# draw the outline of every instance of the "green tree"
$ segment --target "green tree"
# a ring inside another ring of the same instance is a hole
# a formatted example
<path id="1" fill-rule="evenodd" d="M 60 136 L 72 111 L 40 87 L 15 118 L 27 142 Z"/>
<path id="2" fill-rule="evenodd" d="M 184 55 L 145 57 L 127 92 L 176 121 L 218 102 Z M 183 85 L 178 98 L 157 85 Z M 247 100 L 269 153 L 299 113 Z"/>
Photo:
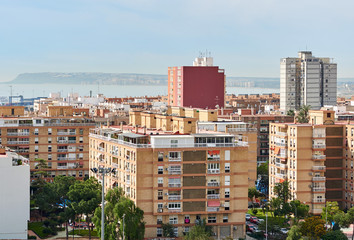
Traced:
<path id="1" fill-rule="evenodd" d="M 341 231 L 340 230 L 337 230 L 333 231 L 329 231 L 321 238 L 324 240 L 348 240 L 347 236 Z"/>
<path id="2" fill-rule="evenodd" d="M 309 111 L 311 108 L 311 106 L 309 105 L 303 105 L 300 109 L 296 117 L 297 122 L 302 123 L 308 123 L 309 121 Z"/>
<path id="3" fill-rule="evenodd" d="M 299 219 L 300 218 L 304 218 L 308 216 L 309 210 L 309 206 L 305 204 L 303 204 L 298 200 L 294 200 L 290 202 L 291 211 L 294 215 L 295 217 Z"/>
<path id="4" fill-rule="evenodd" d="M 354 207 L 353 207 L 349 209 L 347 213 L 345 213 L 341 211 L 337 212 L 333 217 L 334 221 L 339 224 L 340 227 L 346 228 L 350 226 L 350 224 L 354 223 Z M 353 227 L 352 240 L 354 239 L 354 229 Z M 334 228 L 333 230 L 335 230 Z"/>
<path id="5" fill-rule="evenodd" d="M 35 170 L 33 170 L 35 177 L 36 175 L 39 179 L 43 179 L 43 178 L 48 176 L 48 172 L 46 171 L 44 171 L 44 169 L 48 169 L 47 160 L 38 158 L 34 160 L 35 164 Z"/>
<path id="6" fill-rule="evenodd" d="M 288 201 L 291 195 L 289 188 L 289 182 L 287 181 L 283 181 L 285 182 L 277 183 L 276 184 L 274 188 L 274 193 L 280 201 L 280 205 L 274 210 L 276 211 L 278 215 L 286 215 L 291 212 L 291 207 Z M 279 205 L 279 202 L 277 202 L 278 203 Z"/>
<path id="7" fill-rule="evenodd" d="M 184 238 L 186 240 L 210 240 L 214 238 L 210 237 L 213 235 L 212 228 L 212 227 L 207 225 L 206 222 L 205 218 L 196 223 L 190 230 L 186 235 Z"/>
<path id="8" fill-rule="evenodd" d="M 67 240 L 68 238 L 68 233 L 69 235 L 68 227 L 68 223 L 73 217 L 73 210 L 71 209 L 67 210 L 68 202 L 69 204 L 68 197 L 68 193 L 70 189 L 70 187 L 74 184 L 76 180 L 74 177 L 70 176 L 57 176 L 53 179 L 53 183 L 49 184 L 52 189 L 54 196 L 54 203 L 57 207 L 58 208 L 62 208 L 63 213 L 61 213 L 61 217 L 62 219 L 65 223 L 66 235 Z"/>
<path id="9" fill-rule="evenodd" d="M 248 187 L 248 198 L 250 198 L 252 202 L 252 208 L 254 205 L 254 198 L 258 198 L 260 195 L 259 191 L 254 187 L 250 187 L 249 189 Z"/>
<path id="10" fill-rule="evenodd" d="M 97 180 L 93 178 L 91 178 L 85 181 L 76 181 L 74 185 L 70 186 L 70 189 L 68 193 L 69 200 L 71 201 L 71 205 L 73 209 L 77 215 L 86 215 L 86 222 L 88 226 L 89 234 L 89 239 L 91 239 L 91 220 L 95 210 L 101 202 L 101 187 Z"/>
<path id="11" fill-rule="evenodd" d="M 124 192 L 122 188 L 115 187 L 117 188 L 110 189 L 107 193 L 105 197 L 106 202 L 105 207 L 105 239 L 112 240 L 118 239 L 119 233 L 120 218 L 114 213 L 114 210 L 117 206 L 121 198 L 124 196 Z M 101 232 L 101 207 L 97 207 L 99 208 L 96 208 L 95 213 L 93 219 L 92 219 L 100 236 Z"/>
<path id="12" fill-rule="evenodd" d="M 122 237 L 123 230 L 124 232 L 125 239 L 132 240 L 137 240 L 142 239 L 144 238 L 145 228 L 145 222 L 143 221 L 144 215 L 144 211 L 137 207 L 136 206 L 133 201 L 127 198 L 123 197 L 121 197 L 117 205 L 114 209 L 114 213 L 119 219 L 121 223 L 124 221 L 124 227 L 123 224 L 120 225 L 120 231 Z"/>
<path id="13" fill-rule="evenodd" d="M 163 236 L 166 237 L 175 237 L 174 228 L 172 224 L 168 223 L 164 224 L 162 224 Z"/>
<path id="14" fill-rule="evenodd" d="M 322 236 L 326 234 L 325 223 L 325 221 L 318 216 L 312 216 L 314 217 L 309 217 L 305 219 L 305 220 L 301 225 L 301 234 L 310 238 L 311 239 L 321 239 Z"/>
<path id="15" fill-rule="evenodd" d="M 300 232 L 300 227 L 297 225 L 293 225 L 295 226 L 292 226 L 288 233 L 288 235 L 286 239 L 287 240 L 300 240 L 302 239 L 301 230 Z"/>
<path id="16" fill-rule="evenodd" d="M 292 111 L 291 109 L 287 111 L 286 115 L 294 117 L 292 116 L 295 116 L 295 113 L 293 109 Z"/>
<path id="17" fill-rule="evenodd" d="M 322 219 L 326 220 L 327 218 L 327 223 L 330 222 L 334 221 L 334 216 L 338 214 L 342 214 L 344 212 L 339 209 L 338 202 L 332 202 L 328 201 L 327 203 L 326 201 L 326 205 L 322 210 L 322 211 L 321 215 Z"/>
<path id="18" fill-rule="evenodd" d="M 274 218 L 268 218 L 267 223 L 267 231 L 273 235 L 280 232 L 280 228 L 284 225 L 284 219 L 282 218 L 272 217 Z M 265 231 L 266 229 L 266 222 L 264 221 L 260 223 L 258 227 L 260 228 L 258 229 Z"/>

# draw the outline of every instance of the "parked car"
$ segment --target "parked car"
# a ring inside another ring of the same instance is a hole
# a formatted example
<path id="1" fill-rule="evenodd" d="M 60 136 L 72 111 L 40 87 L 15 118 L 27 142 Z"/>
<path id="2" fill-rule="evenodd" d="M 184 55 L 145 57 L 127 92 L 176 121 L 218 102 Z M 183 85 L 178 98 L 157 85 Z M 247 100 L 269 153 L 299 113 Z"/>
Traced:
<path id="1" fill-rule="evenodd" d="M 287 234 L 289 230 L 285 228 L 281 228 L 280 230 L 283 234 Z"/>
<path id="2" fill-rule="evenodd" d="M 249 232 L 254 233 L 258 230 L 257 229 L 254 225 L 250 224 L 247 224 L 246 227 L 246 231 Z"/>
<path id="3" fill-rule="evenodd" d="M 246 214 L 246 221 L 249 221 L 251 217 L 251 215 L 250 214 Z"/>
<path id="4" fill-rule="evenodd" d="M 265 222 L 265 220 L 264 219 L 260 219 L 259 217 L 258 222 L 258 224 Z"/>
<path id="5" fill-rule="evenodd" d="M 252 223 L 258 224 L 259 222 L 257 217 L 251 217 L 249 221 Z"/>

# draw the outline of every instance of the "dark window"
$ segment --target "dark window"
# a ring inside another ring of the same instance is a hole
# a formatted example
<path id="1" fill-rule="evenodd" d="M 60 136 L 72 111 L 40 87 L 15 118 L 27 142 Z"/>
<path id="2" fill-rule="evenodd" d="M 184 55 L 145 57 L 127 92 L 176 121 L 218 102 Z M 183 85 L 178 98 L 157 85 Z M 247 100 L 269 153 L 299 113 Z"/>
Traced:
<path id="1" fill-rule="evenodd" d="M 327 113 L 327 118 L 330 118 L 331 117 L 331 113 Z"/>

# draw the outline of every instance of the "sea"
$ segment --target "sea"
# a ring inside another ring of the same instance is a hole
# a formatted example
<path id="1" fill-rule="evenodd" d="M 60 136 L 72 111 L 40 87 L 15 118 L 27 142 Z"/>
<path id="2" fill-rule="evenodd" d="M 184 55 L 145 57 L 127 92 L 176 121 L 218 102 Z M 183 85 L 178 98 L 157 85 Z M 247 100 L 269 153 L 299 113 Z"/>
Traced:
<path id="1" fill-rule="evenodd" d="M 93 85 L 71 84 L 0 84 L 0 97 L 7 97 L 11 95 L 16 96 L 22 95 L 24 98 L 49 97 L 49 93 L 56 93 L 60 92 L 62 97 L 66 97 L 70 93 L 77 93 L 81 96 L 94 96 L 100 93 L 107 97 L 125 97 L 148 96 L 167 95 L 167 86 L 131 85 Z M 279 88 L 251 88 L 231 87 L 227 87 L 226 90 L 228 94 L 256 94 L 279 93 Z"/>

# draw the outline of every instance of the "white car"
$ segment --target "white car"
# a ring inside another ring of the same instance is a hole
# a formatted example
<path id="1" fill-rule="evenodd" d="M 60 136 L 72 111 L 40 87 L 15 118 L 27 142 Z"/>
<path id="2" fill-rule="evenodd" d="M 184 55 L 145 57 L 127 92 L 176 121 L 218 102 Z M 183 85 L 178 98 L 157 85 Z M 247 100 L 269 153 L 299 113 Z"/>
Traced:
<path id="1" fill-rule="evenodd" d="M 280 230 L 283 234 L 287 234 L 289 230 L 285 228 L 281 228 Z"/>
<path id="2" fill-rule="evenodd" d="M 246 221 L 249 221 L 251 216 L 250 214 L 246 214 Z"/>

